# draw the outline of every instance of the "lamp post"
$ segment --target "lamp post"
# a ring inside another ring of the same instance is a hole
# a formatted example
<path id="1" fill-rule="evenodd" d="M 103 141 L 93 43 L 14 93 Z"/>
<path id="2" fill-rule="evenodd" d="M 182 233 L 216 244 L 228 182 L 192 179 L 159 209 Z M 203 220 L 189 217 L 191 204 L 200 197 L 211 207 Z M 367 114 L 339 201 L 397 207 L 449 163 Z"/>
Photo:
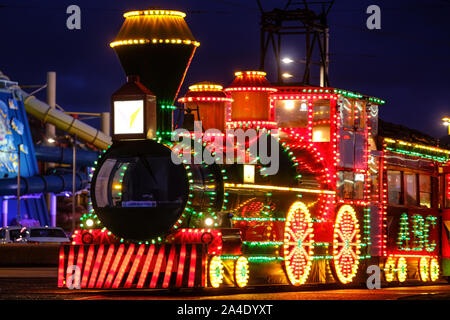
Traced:
<path id="1" fill-rule="evenodd" d="M 19 225 L 20 217 L 20 180 L 21 172 L 20 174 L 21 162 L 21 152 L 22 144 L 19 144 L 18 147 L 18 162 L 17 181 L 17 221 L 17 225 Z"/>
<path id="2" fill-rule="evenodd" d="M 74 232 L 76 223 L 75 211 L 76 207 L 76 151 L 77 137 L 75 133 L 73 136 L 72 136 L 67 135 L 59 138 L 62 138 L 67 139 L 71 142 L 72 146 L 72 227 L 71 229 L 72 233 Z M 56 142 L 58 139 L 57 137 L 54 138 L 49 138 L 48 137 L 47 142 L 52 144 Z M 51 207 L 52 205 L 52 210 L 56 210 L 56 199 L 53 199 L 54 203 L 52 202 Z M 54 218 L 56 224 L 56 215 Z"/>
<path id="3" fill-rule="evenodd" d="M 448 127 L 448 133 L 450 136 L 450 117 L 444 117 L 443 119 L 442 117 L 443 124 Z"/>
<path id="4" fill-rule="evenodd" d="M 72 234 L 75 230 L 75 217 L 76 187 L 76 139 L 76 135 L 72 138 L 73 154 L 73 160 L 72 179 Z"/>

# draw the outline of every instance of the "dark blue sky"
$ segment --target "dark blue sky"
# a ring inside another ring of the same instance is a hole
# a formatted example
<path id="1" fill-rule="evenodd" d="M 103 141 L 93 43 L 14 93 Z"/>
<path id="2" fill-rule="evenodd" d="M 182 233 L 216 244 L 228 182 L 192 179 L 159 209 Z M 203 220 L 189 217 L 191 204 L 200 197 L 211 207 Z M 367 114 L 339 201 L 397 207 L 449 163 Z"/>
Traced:
<path id="1" fill-rule="evenodd" d="M 124 83 L 124 74 L 115 54 L 108 44 L 118 32 L 124 19 L 122 14 L 127 11 L 157 6 L 187 12 L 186 20 L 197 40 L 201 42 L 188 72 L 182 94 L 190 84 L 201 81 L 215 81 L 226 86 L 231 82 L 235 71 L 256 69 L 259 65 L 259 13 L 255 0 L 73 0 L 69 1 L 61 0 L 0 0 L 0 24 L 2 43 L 0 53 L 0 70 L 21 84 L 45 84 L 47 71 L 57 71 L 57 103 L 69 111 L 101 112 L 109 110 L 110 94 Z M 337 0 L 329 16 L 331 61 L 330 76 L 332 86 L 380 97 L 387 101 L 380 114 L 384 120 L 405 125 L 438 137 L 446 134 L 446 128 L 441 125 L 440 118 L 450 114 L 450 36 L 450 0 L 353 1 Z M 72 4 L 80 5 L 82 12 L 82 28 L 79 32 L 66 29 L 66 7 Z M 370 31 L 365 27 L 367 18 L 366 9 L 371 4 L 378 4 L 382 10 L 382 30 Z M 283 55 L 301 59 L 304 55 L 304 49 L 289 40 L 282 51 Z M 287 0 L 262 0 L 267 11 L 281 5 Z M 268 61 L 268 80 L 274 80 L 273 61 Z M 293 73 L 297 72 L 293 65 L 285 69 Z M 44 100 L 46 95 L 38 95 Z"/>

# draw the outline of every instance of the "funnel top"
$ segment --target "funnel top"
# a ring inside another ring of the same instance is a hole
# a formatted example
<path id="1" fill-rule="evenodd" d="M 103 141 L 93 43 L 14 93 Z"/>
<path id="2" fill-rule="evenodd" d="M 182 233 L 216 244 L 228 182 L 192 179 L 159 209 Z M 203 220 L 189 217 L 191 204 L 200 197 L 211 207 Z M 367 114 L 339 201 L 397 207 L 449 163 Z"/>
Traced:
<path id="1" fill-rule="evenodd" d="M 235 78 L 232 84 L 224 91 L 269 91 L 273 92 L 278 91 L 272 87 L 266 78 L 266 72 L 262 71 L 239 71 L 235 73 Z"/>
<path id="2" fill-rule="evenodd" d="M 119 33 L 110 45 L 112 47 L 127 45 L 143 45 L 147 44 L 156 45 L 161 44 L 184 45 L 199 46 L 200 44 L 194 37 L 191 32 L 184 19 L 185 13 L 178 11 L 168 10 L 150 9 L 141 11 L 131 11 L 124 14 L 125 21 Z"/>
<path id="3" fill-rule="evenodd" d="M 132 11 L 128 12 L 123 15 L 126 18 L 130 17 L 143 16 L 171 16 L 184 18 L 187 15 L 183 12 L 170 10 L 166 10 L 150 9 L 151 10 L 136 11 Z"/>
<path id="4" fill-rule="evenodd" d="M 181 103 L 194 102 L 230 102 L 233 100 L 227 97 L 222 86 L 214 83 L 205 81 L 189 86 L 189 90 L 184 97 L 177 100 Z"/>

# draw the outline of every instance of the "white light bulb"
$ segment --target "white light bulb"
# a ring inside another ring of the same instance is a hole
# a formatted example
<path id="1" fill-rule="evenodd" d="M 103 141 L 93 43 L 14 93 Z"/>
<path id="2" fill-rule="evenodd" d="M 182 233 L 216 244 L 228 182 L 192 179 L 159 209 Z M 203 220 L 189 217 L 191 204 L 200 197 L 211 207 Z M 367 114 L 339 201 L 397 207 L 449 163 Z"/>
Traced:
<path id="1" fill-rule="evenodd" d="M 94 225 L 94 221 L 92 219 L 88 219 L 86 220 L 86 224 L 88 227 L 92 227 Z"/>

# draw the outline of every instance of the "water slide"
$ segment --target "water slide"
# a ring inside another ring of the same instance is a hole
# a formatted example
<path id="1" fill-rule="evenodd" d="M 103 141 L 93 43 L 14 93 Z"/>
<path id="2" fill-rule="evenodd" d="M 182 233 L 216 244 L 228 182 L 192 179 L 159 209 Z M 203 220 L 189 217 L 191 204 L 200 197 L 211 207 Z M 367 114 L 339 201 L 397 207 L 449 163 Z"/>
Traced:
<path id="1" fill-rule="evenodd" d="M 75 134 L 77 138 L 85 141 L 95 146 L 100 149 L 105 149 L 112 144 L 111 138 L 99 130 L 52 107 L 33 96 L 18 88 L 17 90 L 19 91 L 23 98 L 26 112 L 32 115 L 43 122 L 51 124 L 60 129 L 70 134 Z"/>
<path id="2" fill-rule="evenodd" d="M 112 138 L 99 130 L 52 107 L 26 92 L 16 85 L 13 89 L 22 96 L 23 102 L 27 113 L 32 115 L 43 122 L 51 124 L 61 130 L 71 134 L 76 134 L 77 138 L 92 144 L 100 149 L 105 149 L 112 144 Z M 0 78 L 9 80 L 9 78 L 0 71 Z"/>
<path id="3" fill-rule="evenodd" d="M 44 198 L 38 195 L 45 193 L 52 193 L 56 194 L 72 190 L 72 174 L 67 172 L 53 172 L 47 175 L 40 175 L 36 160 L 72 164 L 72 150 L 66 150 L 62 148 L 38 146 L 34 146 L 31 135 L 26 114 L 30 114 L 45 123 L 51 124 L 63 131 L 76 135 L 78 139 L 89 143 L 100 149 L 105 149 L 112 143 L 111 138 L 100 131 L 58 110 L 39 100 L 21 89 L 16 82 L 11 81 L 0 72 L 0 112 L 4 116 L 0 118 L 0 152 L 0 197 L 11 202 L 8 210 L 2 210 L 3 225 L 10 223 L 12 217 L 17 216 L 14 196 L 17 194 L 17 150 L 22 150 L 23 154 L 20 159 L 21 179 L 20 192 L 22 196 L 21 215 L 26 212 L 33 219 L 39 220 L 42 225 L 49 225 L 48 213 Z M 92 166 L 97 157 L 99 153 L 82 150 L 77 150 L 77 167 Z M 75 185 L 77 190 L 86 188 L 89 182 L 88 177 L 84 174 L 77 173 L 75 177 Z M 5 208 L 5 201 L 2 206 Z"/>

